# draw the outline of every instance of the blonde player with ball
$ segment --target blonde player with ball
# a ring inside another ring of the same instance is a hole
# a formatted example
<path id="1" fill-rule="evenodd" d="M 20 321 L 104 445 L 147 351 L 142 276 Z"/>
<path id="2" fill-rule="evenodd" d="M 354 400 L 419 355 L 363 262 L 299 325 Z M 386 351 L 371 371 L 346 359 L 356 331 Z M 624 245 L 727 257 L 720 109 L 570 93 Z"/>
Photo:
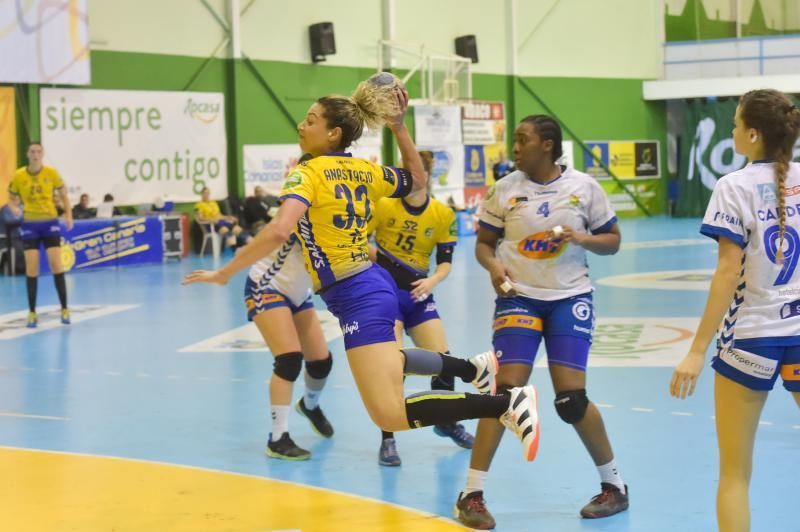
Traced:
<path id="1" fill-rule="evenodd" d="M 495 396 L 494 377 L 497 362 L 493 353 L 483 353 L 466 360 L 423 349 L 399 349 L 395 337 L 395 319 L 398 315 L 398 301 L 393 288 L 368 258 L 367 222 L 381 197 L 404 197 L 427 186 L 427 175 L 404 121 L 409 97 L 397 78 L 384 72 L 360 84 L 352 97 L 326 96 L 315 101 L 298 127 L 300 149 L 314 158 L 298 166 L 287 178 L 281 195 L 282 203 L 274 219 L 226 265 L 216 271 L 194 271 L 184 281 L 224 284 L 237 272 L 277 249 L 295 233 L 298 237 L 313 286 L 340 322 L 350 368 L 369 416 L 384 431 L 399 431 L 434 425 L 448 424 L 471 418 L 498 418 L 522 440 L 524 456 L 529 460 L 535 456 L 534 434 L 539 432 L 533 388 L 525 385 Z M 394 136 L 407 169 L 380 166 L 354 157 L 345 150 L 361 135 L 364 125 L 375 129 L 385 124 Z M 403 374 L 455 376 L 474 384 L 483 395 L 437 391 L 403 397 Z"/>
<path id="2" fill-rule="evenodd" d="M 513 152 L 516 171 L 506 176 L 487 194 L 480 211 L 480 225 L 476 247 L 477 260 L 488 271 L 497 296 L 495 310 L 493 344 L 500 366 L 497 378 L 498 390 L 528 383 L 539 344 L 544 340 L 550 375 L 556 393 L 555 410 L 561 419 L 574 427 L 597 467 L 601 482 L 601 492 L 582 508 L 581 515 L 587 518 L 605 517 L 628 509 L 627 489 L 618 472 L 613 452 L 599 410 L 590 400 L 586 390 L 586 371 L 595 318 L 586 258 L 587 252 L 608 256 L 618 251 L 621 239 L 615 214 L 603 190 L 592 177 L 555 163 L 562 156 L 562 134 L 559 124 L 549 116 L 533 115 L 523 119 L 515 130 Z M 480 529 L 494 528 L 495 522 L 483 498 L 485 478 L 502 435 L 502 427 L 493 420 L 482 419 L 478 424 L 466 486 L 457 499 L 456 518 L 465 525 Z"/>

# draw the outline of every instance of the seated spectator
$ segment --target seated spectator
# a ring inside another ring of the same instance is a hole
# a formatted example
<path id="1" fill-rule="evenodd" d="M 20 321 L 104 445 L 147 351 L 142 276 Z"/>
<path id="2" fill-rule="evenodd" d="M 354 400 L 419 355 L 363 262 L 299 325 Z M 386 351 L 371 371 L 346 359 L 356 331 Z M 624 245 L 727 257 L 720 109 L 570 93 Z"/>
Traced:
<path id="1" fill-rule="evenodd" d="M 110 194 L 106 193 L 104 197 L 103 202 L 97 207 L 96 212 L 96 218 L 110 218 L 121 215 L 121 214 L 118 208 L 114 206 L 114 197 Z"/>
<path id="2" fill-rule="evenodd" d="M 75 205 L 72 209 L 73 220 L 85 219 L 93 218 L 95 214 L 94 210 L 89 207 L 89 198 L 88 194 L 83 193 L 80 197 L 79 203 Z"/>
<path id="3" fill-rule="evenodd" d="M 245 223 L 249 229 L 259 222 L 268 222 L 271 218 L 268 213 L 270 207 L 266 202 L 266 194 L 262 186 L 256 186 L 254 190 L 253 196 L 247 197 L 244 203 L 244 210 L 243 214 Z"/>
<path id="4" fill-rule="evenodd" d="M 224 237 L 226 244 L 230 247 L 234 247 L 237 243 L 237 238 L 241 235 L 244 241 L 249 241 L 252 237 L 248 234 L 242 234 L 242 229 L 238 223 L 238 219 L 234 216 L 226 216 L 222 214 L 219 205 L 216 201 L 210 199 L 210 191 L 206 186 L 202 191 L 202 200 L 196 203 L 194 207 L 196 214 L 196 221 L 201 224 L 205 223 L 212 224 L 220 235 Z"/>

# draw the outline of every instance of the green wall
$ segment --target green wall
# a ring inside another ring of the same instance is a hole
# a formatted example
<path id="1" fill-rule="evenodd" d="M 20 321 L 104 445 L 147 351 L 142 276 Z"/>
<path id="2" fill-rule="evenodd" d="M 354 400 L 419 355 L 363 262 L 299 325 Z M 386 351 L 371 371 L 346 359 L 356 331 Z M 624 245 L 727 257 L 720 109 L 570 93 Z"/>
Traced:
<path id="1" fill-rule="evenodd" d="M 242 149 L 243 144 L 292 143 L 296 141 L 296 124 L 318 96 L 332 93 L 349 94 L 358 82 L 368 77 L 374 71 L 369 68 L 339 67 L 269 61 L 226 60 L 124 52 L 94 51 L 92 55 L 92 89 L 181 90 L 224 92 L 226 96 L 226 123 L 228 134 L 229 183 L 231 194 L 243 194 Z M 641 96 L 641 80 L 582 78 L 524 78 L 525 82 L 542 97 L 560 121 L 573 130 L 580 139 L 606 140 L 656 139 L 661 141 L 662 162 L 665 158 L 666 114 L 663 102 L 644 102 Z M 499 100 L 507 102 L 508 131 L 512 132 L 517 120 L 529 114 L 540 113 L 544 111 L 520 86 L 516 79 L 506 75 L 474 74 L 473 79 L 473 97 L 477 99 Z M 30 111 L 32 136 L 38 134 L 38 100 Z M 270 87 L 291 117 L 291 122 L 265 87 L 264 82 Z M 576 147 L 576 166 L 582 168 L 582 155 Z M 412 94 L 417 93 L 418 78 L 409 83 Z M 26 94 L 37 95 L 36 87 L 28 86 Z M 27 140 L 20 131 L 20 145 Z"/>

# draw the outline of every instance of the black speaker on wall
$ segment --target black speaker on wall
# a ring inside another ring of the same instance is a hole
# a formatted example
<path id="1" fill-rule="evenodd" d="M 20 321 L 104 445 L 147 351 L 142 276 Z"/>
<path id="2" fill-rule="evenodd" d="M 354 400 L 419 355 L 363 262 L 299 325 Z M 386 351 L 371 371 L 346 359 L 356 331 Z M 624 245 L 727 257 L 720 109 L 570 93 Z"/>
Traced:
<path id="1" fill-rule="evenodd" d="M 475 35 L 466 35 L 455 38 L 455 46 L 456 54 L 463 57 L 471 59 L 471 63 L 478 63 L 478 58 L 477 41 Z"/>
<path id="2" fill-rule="evenodd" d="M 310 45 L 312 60 L 315 63 L 325 61 L 327 55 L 331 55 L 336 53 L 333 23 L 329 22 L 321 22 L 309 26 Z"/>

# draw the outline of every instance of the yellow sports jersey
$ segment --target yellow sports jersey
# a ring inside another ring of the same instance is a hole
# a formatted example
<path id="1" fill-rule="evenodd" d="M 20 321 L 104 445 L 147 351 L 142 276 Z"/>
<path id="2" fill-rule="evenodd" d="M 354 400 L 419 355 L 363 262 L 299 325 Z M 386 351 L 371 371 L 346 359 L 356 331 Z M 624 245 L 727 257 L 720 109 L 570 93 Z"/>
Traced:
<path id="1" fill-rule="evenodd" d="M 430 258 L 437 245 L 455 245 L 457 238 L 457 229 L 455 213 L 450 208 L 430 196 L 428 201 L 420 207 L 412 207 L 401 199 L 382 199 L 374 210 L 373 218 L 370 224 L 370 233 L 374 232 L 376 242 L 380 252 L 422 274 L 427 275 L 430 263 Z"/>
<path id="2" fill-rule="evenodd" d="M 334 153 L 314 158 L 299 165 L 288 175 L 281 193 L 281 200 L 292 198 L 305 203 L 309 208 L 298 223 L 296 232 L 302 245 L 307 268 L 316 292 L 370 267 L 367 239 L 367 224 L 378 200 L 384 197 L 403 197 L 411 191 L 412 179 L 410 173 L 403 169 L 381 166 L 345 153 Z"/>
<path id="3" fill-rule="evenodd" d="M 54 219 L 58 217 L 53 193 L 65 185 L 59 173 L 53 168 L 48 166 L 44 166 L 36 175 L 32 175 L 28 172 L 27 167 L 21 167 L 15 173 L 9 185 L 9 192 L 20 197 L 24 207 L 24 219 L 28 221 L 37 221 Z"/>
<path id="4" fill-rule="evenodd" d="M 221 212 L 218 203 L 213 200 L 209 201 L 201 201 L 196 203 L 194 207 L 198 214 L 199 218 L 211 221 L 215 221 L 221 217 Z"/>

